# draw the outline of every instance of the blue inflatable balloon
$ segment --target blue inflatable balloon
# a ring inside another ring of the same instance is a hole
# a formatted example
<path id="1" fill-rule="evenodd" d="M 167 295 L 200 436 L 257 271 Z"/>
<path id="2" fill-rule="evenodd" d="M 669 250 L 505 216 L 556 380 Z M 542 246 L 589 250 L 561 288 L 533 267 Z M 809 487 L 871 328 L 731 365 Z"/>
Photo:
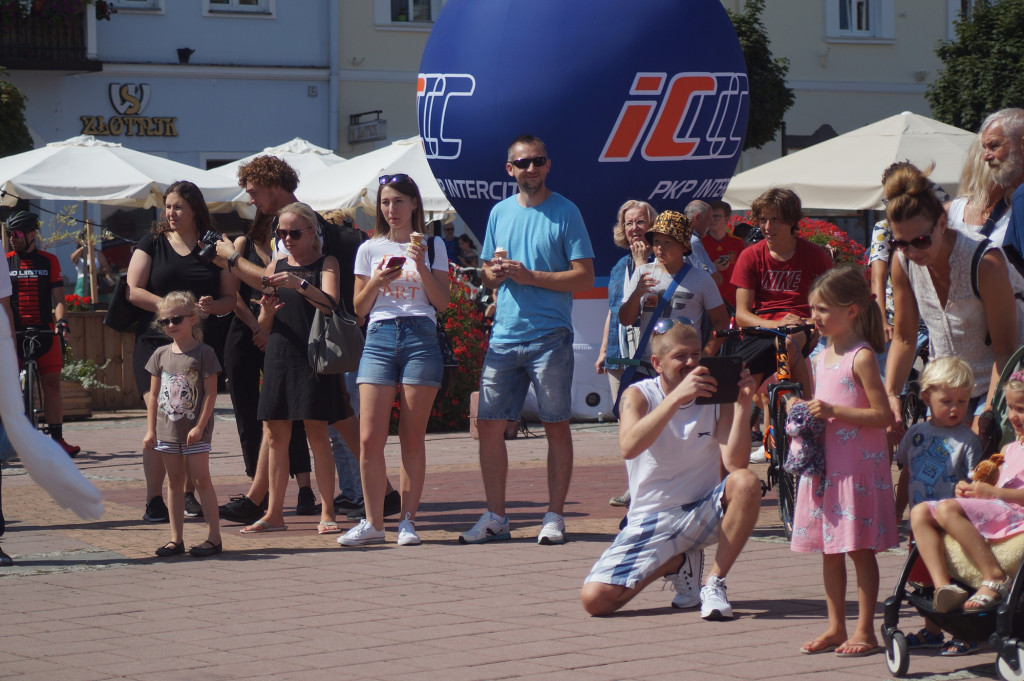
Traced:
<path id="1" fill-rule="evenodd" d="M 417 88 L 419 129 L 433 173 L 460 216 L 481 239 L 493 204 L 517 191 L 505 168 L 507 146 L 520 134 L 534 134 L 545 141 L 552 164 L 547 186 L 571 199 L 581 209 L 597 253 L 595 272 L 605 276 L 623 251 L 612 246 L 611 232 L 620 204 L 628 199 L 648 200 L 658 210 L 681 209 L 694 198 L 712 201 L 723 194 L 741 153 L 748 112 L 748 84 L 743 56 L 730 20 L 718 0 L 449 0 L 440 14 L 425 48 Z"/>

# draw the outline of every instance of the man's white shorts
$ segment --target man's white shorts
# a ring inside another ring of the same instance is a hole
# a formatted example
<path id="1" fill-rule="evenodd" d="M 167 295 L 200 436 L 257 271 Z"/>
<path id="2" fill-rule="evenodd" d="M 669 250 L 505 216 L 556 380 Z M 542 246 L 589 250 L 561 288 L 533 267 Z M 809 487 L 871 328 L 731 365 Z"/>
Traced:
<path id="1" fill-rule="evenodd" d="M 612 544 L 597 561 L 584 583 L 593 581 L 632 588 L 674 557 L 694 548 L 703 548 L 717 542 L 724 510 L 721 504 L 727 478 L 705 497 L 693 503 L 630 519 L 626 527 L 621 530 Z"/>

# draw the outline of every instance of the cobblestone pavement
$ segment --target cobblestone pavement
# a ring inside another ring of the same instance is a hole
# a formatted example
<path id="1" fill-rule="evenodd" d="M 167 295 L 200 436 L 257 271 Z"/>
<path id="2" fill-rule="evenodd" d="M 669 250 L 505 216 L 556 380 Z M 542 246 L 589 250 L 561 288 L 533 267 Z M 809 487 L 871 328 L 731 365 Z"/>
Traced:
<path id="1" fill-rule="evenodd" d="M 705 623 L 696 612 L 670 609 L 671 592 L 653 585 L 613 618 L 590 618 L 579 607 L 578 593 L 583 577 L 614 535 L 621 512 L 606 503 L 625 489 L 625 473 L 617 455 L 615 425 L 583 425 L 575 428 L 576 465 L 566 518 L 570 541 L 562 546 L 538 546 L 534 539 L 546 506 L 546 442 L 541 433 L 510 442 L 509 495 L 513 540 L 478 546 L 459 546 L 456 538 L 485 510 L 475 443 L 466 433 L 429 435 L 427 481 L 417 526 L 425 544 L 401 548 L 394 543 L 397 521 L 388 521 L 388 544 L 367 548 L 343 548 L 315 531 L 317 519 L 286 513 L 288 532 L 243 537 L 235 524 L 224 523 L 224 553 L 211 559 L 157 559 L 152 552 L 168 538 L 167 526 L 142 522 L 145 500 L 139 449 L 145 428 L 142 410 L 101 415 L 65 426 L 66 439 L 84 447 L 77 465 L 103 491 L 107 512 L 98 522 L 84 522 L 56 506 L 16 465 L 4 471 L 3 497 L 8 529 L 1 545 L 17 562 L 0 575 L 0 678 L 75 681 L 134 678 L 144 681 L 325 678 L 469 681 L 497 679 L 558 680 L 819 678 L 839 681 L 889 678 L 883 655 L 843 660 L 831 655 L 799 655 L 798 648 L 823 630 L 825 610 L 818 558 L 792 553 L 782 538 L 771 493 L 766 497 L 756 532 L 728 579 L 730 597 L 738 617 L 733 622 Z M 211 465 L 220 501 L 248 489 L 228 401 L 219 400 Z M 926 652 L 912 655 L 911 677 L 953 679 L 992 676 L 993 653 L 987 650 L 971 658 L 947 659 Z M 891 592 L 906 554 L 894 551 L 879 556 L 883 599 Z M 191 546 L 206 538 L 202 519 L 186 520 L 185 541 Z M 392 480 L 397 480 L 398 444 L 392 437 L 386 453 Z M 917 631 L 920 619 L 907 611 L 904 629 Z"/>

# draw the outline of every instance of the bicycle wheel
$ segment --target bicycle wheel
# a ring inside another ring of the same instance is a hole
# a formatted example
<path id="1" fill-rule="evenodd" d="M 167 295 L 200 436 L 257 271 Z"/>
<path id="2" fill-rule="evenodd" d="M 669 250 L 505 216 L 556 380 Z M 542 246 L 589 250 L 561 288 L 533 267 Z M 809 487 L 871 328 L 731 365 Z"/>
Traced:
<path id="1" fill-rule="evenodd" d="M 793 529 L 793 520 L 797 490 L 795 477 L 783 468 L 788 454 L 789 438 L 785 431 L 787 412 L 786 405 L 778 389 L 771 394 L 771 412 L 770 417 L 773 433 L 773 444 L 774 450 L 772 460 L 780 519 L 787 539 L 791 538 Z M 795 389 L 787 385 L 787 393 L 800 397 L 799 387 L 797 383 Z"/>
<path id="2" fill-rule="evenodd" d="M 43 400 L 40 378 L 36 364 L 31 360 L 25 364 L 24 370 L 23 387 L 23 393 L 25 413 L 34 428 L 38 429 L 42 413 L 42 398 Z"/>

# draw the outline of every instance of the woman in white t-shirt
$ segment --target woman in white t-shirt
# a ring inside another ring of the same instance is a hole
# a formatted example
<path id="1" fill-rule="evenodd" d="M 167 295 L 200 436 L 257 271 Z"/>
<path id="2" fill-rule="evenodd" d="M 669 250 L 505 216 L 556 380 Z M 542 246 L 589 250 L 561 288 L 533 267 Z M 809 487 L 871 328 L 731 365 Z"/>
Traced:
<path id="1" fill-rule="evenodd" d="M 431 408 L 443 375 L 443 363 L 437 339 L 436 310 L 445 310 L 450 303 L 447 252 L 442 239 L 434 237 L 433 260 L 428 264 L 429 245 L 423 240 L 424 218 L 419 188 L 407 174 L 381 175 L 374 237 L 360 246 L 356 255 L 354 305 L 356 314 L 368 317 L 366 341 L 357 376 L 360 399 L 361 472 L 366 518 L 339 539 L 339 544 L 353 546 L 384 542 L 383 506 L 387 481 L 384 454 L 397 387 L 401 408 L 399 427 L 402 460 L 401 473 L 401 519 L 398 530 L 398 544 L 407 546 L 421 543 L 415 529 L 415 517 L 425 478 L 425 434 Z"/>

